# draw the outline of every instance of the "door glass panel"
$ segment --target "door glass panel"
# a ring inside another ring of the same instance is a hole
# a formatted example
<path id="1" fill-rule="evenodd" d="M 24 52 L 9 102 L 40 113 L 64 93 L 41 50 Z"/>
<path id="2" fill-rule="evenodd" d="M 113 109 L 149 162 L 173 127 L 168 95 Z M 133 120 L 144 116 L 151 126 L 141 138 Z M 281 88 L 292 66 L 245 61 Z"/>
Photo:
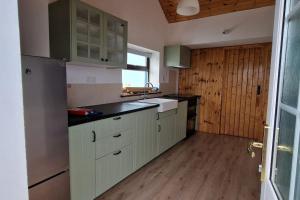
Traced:
<path id="1" fill-rule="evenodd" d="M 90 39 L 90 43 L 97 44 L 99 45 L 100 43 L 101 35 L 100 37 L 101 32 L 100 34 L 100 28 L 96 26 L 90 25 L 89 28 Z"/>
<path id="2" fill-rule="evenodd" d="M 90 49 L 90 58 L 95 59 L 97 59 L 97 61 L 100 57 L 100 48 L 96 46 L 91 46 Z"/>
<path id="3" fill-rule="evenodd" d="M 77 43 L 77 56 L 79 57 L 88 58 L 88 46 L 87 44 Z"/>
<path id="4" fill-rule="evenodd" d="M 299 14 L 295 13 L 289 20 L 288 26 L 287 45 L 285 63 L 285 68 L 283 85 L 282 98 L 282 102 L 295 108 L 297 107 L 299 87 L 300 73 L 300 58 L 299 54 L 300 50 L 300 18 Z"/>
<path id="5" fill-rule="evenodd" d="M 76 14 L 77 20 L 78 20 L 88 23 L 88 9 L 78 6 L 76 9 Z"/>
<path id="6" fill-rule="evenodd" d="M 108 18 L 106 24 L 107 22 L 107 31 L 106 35 L 107 49 L 107 57 L 110 62 L 119 63 L 123 63 L 123 53 L 126 47 L 126 45 L 124 45 L 124 35 L 125 25 L 116 19 L 112 18 Z"/>
<path id="7" fill-rule="evenodd" d="M 290 149 L 293 149 L 294 140 L 295 132 L 296 117 L 293 115 L 281 109 L 279 127 L 278 141 L 277 150 L 276 149 L 277 154 L 275 172 L 275 176 L 274 180 L 277 186 L 279 191 L 284 199 L 287 200 L 289 197 L 290 184 L 291 172 L 292 161 L 293 153 L 287 150 Z M 283 150 L 284 147 L 286 150 Z"/>
<path id="8" fill-rule="evenodd" d="M 77 26 L 76 28 L 77 34 L 76 32 L 77 38 L 77 40 L 85 42 L 88 42 L 88 24 L 80 22 L 81 21 L 77 21 L 76 26 Z"/>
<path id="9" fill-rule="evenodd" d="M 90 13 L 90 24 L 94 25 L 95 26 L 100 26 L 100 14 L 96 13 L 97 12 L 90 11 L 89 15 Z"/>

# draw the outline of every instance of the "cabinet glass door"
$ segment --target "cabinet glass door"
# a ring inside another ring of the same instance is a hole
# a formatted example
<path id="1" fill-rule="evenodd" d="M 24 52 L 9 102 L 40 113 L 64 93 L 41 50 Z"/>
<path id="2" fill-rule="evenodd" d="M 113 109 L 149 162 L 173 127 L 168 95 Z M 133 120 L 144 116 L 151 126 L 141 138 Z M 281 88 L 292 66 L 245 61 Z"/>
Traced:
<path id="1" fill-rule="evenodd" d="M 101 52 L 100 53 L 101 41 L 101 33 L 102 29 L 101 24 L 101 14 L 95 11 L 89 10 L 89 58 L 97 60 L 100 60 Z"/>
<path id="2" fill-rule="evenodd" d="M 300 56 L 299 58 L 300 50 L 300 0 L 290 0 L 286 2 L 286 10 L 285 27 L 283 37 L 282 55 L 281 74 L 283 74 L 279 86 L 280 89 L 278 102 L 276 126 L 273 155 L 272 176 L 272 182 L 275 190 L 280 199 L 287 200 L 300 199 L 299 189 L 300 191 L 300 184 L 299 180 L 300 176 L 299 157 L 299 145 L 300 123 L 300 100 L 299 96 L 300 76 Z"/>
<path id="3" fill-rule="evenodd" d="M 123 21 L 118 19 L 111 16 L 106 16 L 105 23 L 106 32 L 105 36 L 106 56 L 105 61 L 108 63 L 106 64 L 118 66 L 126 65 L 126 61 L 127 41 L 127 23 L 123 22 Z"/>
<path id="4" fill-rule="evenodd" d="M 83 61 L 89 61 L 94 60 L 94 62 L 99 62 L 101 57 L 102 33 L 102 14 L 97 10 L 86 5 L 82 3 L 76 3 L 75 14 L 75 28 L 76 26 L 75 33 L 75 53 L 76 57 Z"/>
<path id="5" fill-rule="evenodd" d="M 77 56 L 80 57 L 84 58 L 88 58 L 88 53 L 89 49 L 88 44 L 88 9 L 84 7 L 80 6 L 77 6 L 76 9 L 76 48 Z"/>

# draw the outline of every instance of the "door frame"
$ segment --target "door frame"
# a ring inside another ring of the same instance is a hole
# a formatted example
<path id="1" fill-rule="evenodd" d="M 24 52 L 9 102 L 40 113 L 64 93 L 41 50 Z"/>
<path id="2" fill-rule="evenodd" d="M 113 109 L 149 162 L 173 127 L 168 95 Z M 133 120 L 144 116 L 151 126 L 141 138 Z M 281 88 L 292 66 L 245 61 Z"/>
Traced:
<path id="1" fill-rule="evenodd" d="M 276 0 L 275 9 L 275 14 L 273 34 L 272 51 L 270 74 L 269 88 L 268 101 L 267 113 L 266 124 L 270 127 L 267 131 L 267 145 L 266 150 L 265 173 L 265 179 L 261 185 L 261 200 L 275 200 L 279 199 L 271 182 L 272 175 L 271 173 L 272 165 L 273 145 L 274 135 L 275 137 L 274 131 L 275 132 L 274 128 L 276 125 L 276 121 L 277 99 L 279 86 L 280 76 L 281 53 L 282 53 L 283 40 L 282 36 L 284 29 L 284 18 L 285 8 L 284 10 L 285 4 L 285 0 Z"/>

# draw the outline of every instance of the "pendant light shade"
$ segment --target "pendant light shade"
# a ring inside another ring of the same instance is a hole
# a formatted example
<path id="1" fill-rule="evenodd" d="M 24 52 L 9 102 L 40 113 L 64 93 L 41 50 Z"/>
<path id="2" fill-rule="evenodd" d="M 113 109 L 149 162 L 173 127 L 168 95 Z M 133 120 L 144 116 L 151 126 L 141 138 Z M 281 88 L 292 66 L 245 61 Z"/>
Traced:
<path id="1" fill-rule="evenodd" d="M 198 0 L 180 0 L 177 7 L 177 13 L 180 15 L 186 16 L 190 16 L 198 14 L 200 11 L 200 6 Z"/>

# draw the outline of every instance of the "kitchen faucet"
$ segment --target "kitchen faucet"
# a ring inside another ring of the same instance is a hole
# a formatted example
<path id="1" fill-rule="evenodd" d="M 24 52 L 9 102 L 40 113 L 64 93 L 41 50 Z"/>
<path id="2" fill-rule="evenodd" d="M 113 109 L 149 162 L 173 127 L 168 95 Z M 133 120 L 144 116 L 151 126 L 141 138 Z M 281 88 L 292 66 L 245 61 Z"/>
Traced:
<path id="1" fill-rule="evenodd" d="M 154 88 L 153 84 L 151 82 L 147 82 L 145 83 L 144 92 L 144 99 L 146 99 L 146 89 L 147 85 L 150 86 L 151 86 L 152 90 Z"/>

